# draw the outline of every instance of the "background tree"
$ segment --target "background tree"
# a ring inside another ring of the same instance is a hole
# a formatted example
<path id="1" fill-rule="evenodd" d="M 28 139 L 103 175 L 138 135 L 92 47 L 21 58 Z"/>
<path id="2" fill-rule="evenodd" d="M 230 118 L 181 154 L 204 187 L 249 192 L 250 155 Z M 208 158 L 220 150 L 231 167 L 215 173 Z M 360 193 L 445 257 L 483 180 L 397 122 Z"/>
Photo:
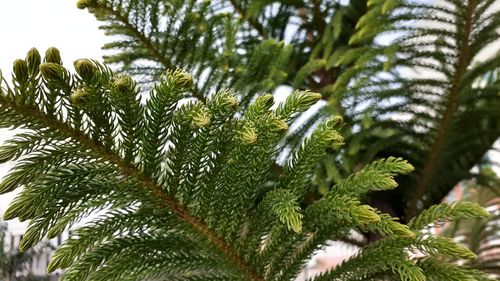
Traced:
<path id="1" fill-rule="evenodd" d="M 6 243 L 5 239 L 7 231 L 7 224 L 0 221 L 0 276 L 6 281 L 49 281 L 48 277 L 38 276 L 34 276 L 30 274 L 27 276 L 17 276 L 18 273 L 23 272 L 28 272 L 30 265 L 35 257 L 40 253 L 36 250 L 31 250 L 24 252 L 20 252 L 18 249 L 11 251 L 6 250 Z"/>
<path id="2" fill-rule="evenodd" d="M 400 179 L 401 187 L 395 190 L 371 193 L 367 199 L 371 204 L 407 221 L 424 209 L 438 202 L 462 179 L 471 177 L 470 170 L 493 145 L 499 136 L 499 82 L 497 78 L 488 80 L 487 84 L 477 82 L 500 65 L 498 42 L 499 13 L 497 1 L 403 1 L 399 0 L 381 1 L 374 0 L 328 1 L 317 0 L 267 1 L 260 0 L 248 1 L 125 1 L 81 0 L 77 6 L 87 9 L 103 22 L 102 27 L 113 40 L 103 48 L 111 51 L 104 61 L 118 65 L 118 69 L 137 75 L 144 84 L 153 81 L 167 69 L 183 68 L 201 79 L 192 88 L 192 95 L 201 100 L 222 88 L 235 89 L 244 106 L 258 93 L 274 91 L 280 84 L 320 92 L 325 102 L 290 132 L 285 148 L 296 147 L 311 128 L 332 114 L 342 114 L 346 123 L 342 131 L 348 142 L 337 157 L 323 160 L 324 167 L 311 194 L 313 201 L 318 189 L 327 190 L 336 182 L 379 157 L 394 155 L 407 159 L 417 168 L 414 173 Z"/>
<path id="3" fill-rule="evenodd" d="M 500 276 L 500 251 L 498 243 L 500 234 L 500 179 L 487 165 L 483 165 L 477 177 L 464 183 L 462 192 L 464 200 L 475 202 L 487 207 L 491 215 L 487 218 L 479 219 L 461 220 L 446 224 L 441 234 L 455 239 L 468 246 L 478 257 L 478 259 L 468 264 L 473 267 L 486 272 L 495 276 Z"/>

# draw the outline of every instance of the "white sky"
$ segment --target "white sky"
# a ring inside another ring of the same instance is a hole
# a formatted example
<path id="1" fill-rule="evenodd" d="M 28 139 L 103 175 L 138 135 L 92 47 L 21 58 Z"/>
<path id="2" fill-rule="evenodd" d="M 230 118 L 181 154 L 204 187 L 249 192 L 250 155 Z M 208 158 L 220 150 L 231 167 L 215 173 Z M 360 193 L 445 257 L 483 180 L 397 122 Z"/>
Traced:
<path id="1" fill-rule="evenodd" d="M 98 27 L 98 22 L 88 11 L 76 9 L 76 0 L 0 0 L 0 67 L 5 78 L 9 79 L 12 68 L 12 62 L 16 59 L 20 58 L 24 59 L 27 51 L 32 47 L 36 47 L 42 55 L 48 47 L 57 47 L 61 52 L 63 63 L 72 70 L 72 61 L 81 58 L 100 59 L 103 53 L 101 47 L 106 41 L 104 34 Z M 0 195 L 0 214 L 3 214 L 14 194 Z M 5 130 L 0 130 L 0 143 L 12 134 Z M 11 165 L 0 165 L 0 176 L 4 176 Z M 15 222 L 10 225 L 14 230 L 23 226 Z"/>

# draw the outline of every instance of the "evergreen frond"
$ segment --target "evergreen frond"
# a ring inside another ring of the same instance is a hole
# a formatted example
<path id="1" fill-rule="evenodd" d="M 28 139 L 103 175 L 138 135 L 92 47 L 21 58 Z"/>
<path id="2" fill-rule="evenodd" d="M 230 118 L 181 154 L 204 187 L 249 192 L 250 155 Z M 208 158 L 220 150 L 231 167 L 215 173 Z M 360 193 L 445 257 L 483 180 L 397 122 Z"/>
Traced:
<path id="1" fill-rule="evenodd" d="M 385 237 L 379 244 L 369 247 L 352 260 L 320 278 L 351 278 L 366 277 L 390 270 L 404 280 L 423 280 L 423 269 L 405 253 L 409 249 L 418 249 L 434 257 L 471 257 L 466 249 L 445 238 L 427 238 L 421 234 L 418 226 L 427 223 L 431 218 L 472 216 L 483 213 L 481 209 L 470 210 L 461 205 L 442 211 L 437 207 L 412 224 L 414 232 L 391 217 L 359 201 L 368 191 L 395 188 L 394 176 L 411 172 L 412 166 L 400 158 L 391 157 L 376 161 L 341 182 L 322 198 L 307 206 L 303 205 L 307 188 L 319 161 L 324 157 L 326 149 L 341 147 L 343 139 L 339 132 L 343 120 L 335 115 L 321 123 L 292 155 L 279 176 L 273 181 L 271 174 L 284 134 L 295 117 L 319 99 L 319 95 L 309 92 L 296 92 L 274 110 L 272 95 L 261 95 L 239 115 L 237 97 L 228 91 L 220 91 L 204 102 L 183 101 L 193 84 L 191 76 L 181 71 L 167 71 L 153 87 L 145 103 L 139 102 L 137 83 L 130 77 L 115 74 L 108 68 L 94 61 L 82 60 L 75 62 L 76 75 L 62 67 L 57 49 L 50 49 L 38 71 L 18 70 L 12 86 L 1 84 L 0 110 L 3 114 L 2 127 L 21 127 L 24 131 L 1 148 L 4 161 L 20 158 L 16 166 L 1 183 L 2 194 L 22 187 L 21 192 L 4 215 L 8 219 L 17 218 L 31 221 L 20 245 L 21 250 L 29 249 L 45 237 L 54 237 L 91 214 L 103 214 L 79 228 L 54 254 L 48 270 L 66 269 L 61 280 L 139 280 L 143 278 L 168 278 L 175 280 L 290 280 L 296 276 L 316 249 L 328 245 L 328 240 L 341 239 L 351 230 L 378 232 Z M 351 264 L 367 262 L 381 251 L 386 255 L 393 252 L 398 258 L 388 261 L 381 259 L 373 266 L 353 268 Z M 21 83 L 37 80 L 37 87 L 25 88 Z M 34 94 L 47 98 L 29 99 Z"/>

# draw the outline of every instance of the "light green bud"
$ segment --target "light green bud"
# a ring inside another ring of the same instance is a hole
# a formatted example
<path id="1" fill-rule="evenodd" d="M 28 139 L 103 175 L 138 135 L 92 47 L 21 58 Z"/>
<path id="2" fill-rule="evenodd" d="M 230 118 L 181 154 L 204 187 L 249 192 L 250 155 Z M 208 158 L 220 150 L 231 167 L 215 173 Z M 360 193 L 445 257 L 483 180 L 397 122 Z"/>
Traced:
<path id="1" fill-rule="evenodd" d="M 174 80 L 174 83 L 184 91 L 186 91 L 192 88 L 193 84 L 193 79 L 191 75 L 186 72 L 182 70 L 175 70 L 177 71 L 167 73 L 167 75 L 171 75 Z"/>
<path id="2" fill-rule="evenodd" d="M 77 8 L 79 9 L 83 9 L 94 6 L 98 3 L 97 2 L 96 0 L 78 0 L 77 3 Z"/>
<path id="3" fill-rule="evenodd" d="M 362 205 L 355 208 L 354 208 L 353 212 L 353 216 L 362 223 L 366 223 L 382 221 L 379 215 L 375 212 L 373 208 L 367 205 Z"/>
<path id="4" fill-rule="evenodd" d="M 255 100 L 255 105 L 259 108 L 265 110 L 267 110 L 272 107 L 273 103 L 274 103 L 274 99 L 273 95 L 269 94 L 265 94 L 260 96 Z"/>
<path id="5" fill-rule="evenodd" d="M 62 63 L 62 62 L 59 50 L 57 48 L 51 47 L 46 50 L 44 61 L 47 63 L 52 63 L 61 65 Z"/>
<path id="6" fill-rule="evenodd" d="M 239 103 L 237 98 L 232 92 L 228 91 L 222 91 L 217 93 L 212 97 L 210 101 L 212 102 L 214 107 L 228 109 L 233 109 L 237 107 Z"/>
<path id="7" fill-rule="evenodd" d="M 456 242 L 449 238 L 443 237 L 435 237 L 436 241 L 440 246 L 439 248 L 442 253 L 451 257 L 458 257 L 466 259 L 475 259 L 477 258 L 476 254 L 475 254 L 468 249 L 468 248 L 461 244 Z"/>
<path id="8" fill-rule="evenodd" d="M 87 94 L 84 90 L 80 89 L 75 89 L 77 90 L 73 91 L 69 98 L 71 102 L 72 103 L 76 105 L 81 104 L 83 100 Z"/>
<path id="9" fill-rule="evenodd" d="M 331 128 L 333 128 L 337 127 L 343 123 L 343 118 L 341 116 L 336 115 L 329 117 L 329 119 L 327 121 L 327 126 Z"/>
<path id="10" fill-rule="evenodd" d="M 40 71 L 42 75 L 46 80 L 51 81 L 63 80 L 64 76 L 65 70 L 61 65 L 54 63 L 42 63 L 40 66 Z"/>
<path id="11" fill-rule="evenodd" d="M 28 71 L 28 66 L 25 60 L 18 59 L 14 62 L 13 69 L 14 76 L 17 81 L 22 84 L 27 82 L 29 78 Z"/>
<path id="12" fill-rule="evenodd" d="M 226 106 L 231 108 L 235 108 L 237 107 L 239 103 L 236 96 L 234 94 L 231 94 L 224 96 L 222 104 Z"/>
<path id="13" fill-rule="evenodd" d="M 342 136 L 335 130 L 331 129 L 326 132 L 326 137 L 325 135 L 326 140 L 330 146 L 335 147 L 339 145 L 342 145 L 344 140 Z"/>
<path id="14" fill-rule="evenodd" d="M 95 64 L 91 61 L 87 59 L 79 59 L 74 62 L 74 66 L 75 70 L 82 79 L 87 80 L 91 80 L 94 76 L 96 72 L 96 68 Z"/>
<path id="15" fill-rule="evenodd" d="M 490 214 L 482 207 L 478 204 L 473 202 L 462 201 L 454 204 L 453 209 L 454 217 L 459 218 L 486 218 L 490 216 Z"/>
<path id="16" fill-rule="evenodd" d="M 39 66 L 41 62 L 41 58 L 40 54 L 36 48 L 31 48 L 28 52 L 26 57 L 26 61 L 28 65 L 30 75 L 31 74 L 37 74 L 39 70 Z"/>
<path id="17" fill-rule="evenodd" d="M 392 226 L 391 229 L 396 235 L 402 237 L 413 238 L 416 236 L 414 232 L 409 229 L 406 225 L 401 224 L 397 222 L 394 222 L 390 224 Z"/>
<path id="18" fill-rule="evenodd" d="M 131 91 L 135 88 L 135 84 L 133 80 L 130 76 L 122 76 L 114 79 L 113 84 L 114 87 L 121 93 L 125 93 Z"/>
<path id="19" fill-rule="evenodd" d="M 195 127 L 200 128 L 208 126 L 210 123 L 210 116 L 207 110 L 200 110 L 193 115 L 192 119 L 192 123 Z"/>
<path id="20" fill-rule="evenodd" d="M 314 104 L 322 98 L 321 94 L 315 92 L 305 91 L 301 91 L 300 93 L 299 91 L 299 96 L 298 100 L 299 100 L 300 107 L 308 108 Z"/>
<path id="21" fill-rule="evenodd" d="M 242 128 L 242 129 L 239 133 L 240 138 L 244 144 L 250 145 L 255 143 L 257 140 L 257 138 L 258 136 L 256 131 L 255 128 L 247 126 L 246 126 Z"/>
<path id="22" fill-rule="evenodd" d="M 284 120 L 280 119 L 275 119 L 270 122 L 272 122 L 272 126 L 271 130 L 277 132 L 285 132 L 287 131 L 289 127 L 287 123 Z"/>

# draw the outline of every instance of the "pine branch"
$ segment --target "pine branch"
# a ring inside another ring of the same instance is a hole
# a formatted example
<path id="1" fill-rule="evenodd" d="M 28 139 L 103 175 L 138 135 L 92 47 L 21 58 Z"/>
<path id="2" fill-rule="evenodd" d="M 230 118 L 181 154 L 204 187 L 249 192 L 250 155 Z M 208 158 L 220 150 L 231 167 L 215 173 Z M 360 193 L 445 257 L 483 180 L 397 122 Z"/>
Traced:
<path id="1" fill-rule="evenodd" d="M 371 232 L 385 236 L 378 242 L 362 249 L 357 256 L 322 276 L 320 280 L 336 279 L 355 280 L 395 275 L 411 281 L 424 281 L 424 266 L 409 257 L 408 250 L 420 252 L 429 257 L 459 259 L 476 257 L 468 249 L 450 239 L 429 236 L 421 228 L 433 220 L 485 216 L 485 211 L 473 204 L 433 207 L 410 223 L 410 227 L 398 223 L 396 219 L 360 202 L 371 191 L 390 190 L 397 186 L 395 175 L 411 173 L 413 167 L 401 158 L 391 157 L 373 162 L 354 175 L 343 178 L 337 174 L 337 184 L 327 193 L 313 202 L 303 204 L 318 164 L 328 150 L 333 151 L 342 145 L 343 136 L 338 133 L 343 118 L 332 116 L 322 123 L 293 151 L 279 178 L 271 173 L 285 133 L 291 122 L 321 98 L 319 94 L 298 90 L 274 108 L 271 94 L 262 95 L 237 115 L 237 98 L 228 91 L 218 92 L 204 104 L 198 101 L 176 105 L 193 84 L 190 74 L 180 71 L 170 71 L 154 85 L 144 104 L 139 101 L 137 83 L 127 76 L 115 76 L 109 68 L 90 60 L 75 61 L 76 76 L 61 65 L 58 50 L 50 48 L 43 64 L 34 51 L 27 59 L 15 61 L 12 89 L 4 79 L 0 91 L 0 128 L 18 127 L 27 131 L 0 149 L 0 161 L 24 157 L 0 184 L 0 194 L 24 187 L 4 215 L 8 219 L 32 220 L 19 246 L 24 250 L 36 244 L 45 236 L 53 238 L 84 217 L 95 212 L 105 211 L 105 215 L 88 223 L 56 251 L 48 270 L 66 268 L 62 280 L 115 280 L 141 278 L 169 278 L 174 274 L 188 280 L 197 280 L 203 271 L 208 279 L 237 280 L 289 280 L 295 277 L 318 248 L 328 245 L 328 241 L 345 239 L 350 231 Z M 465 276 L 479 276 L 476 272 L 468 271 Z"/>
<path id="2" fill-rule="evenodd" d="M 135 167 L 125 162 L 114 152 L 87 137 L 83 132 L 74 129 L 57 119 L 47 115 L 40 111 L 37 107 L 25 105 L 18 105 L 0 94 L 0 104 L 5 106 L 39 122 L 52 130 L 60 132 L 80 144 L 96 153 L 104 159 L 117 166 L 125 176 L 136 179 L 143 187 L 154 195 L 180 219 L 189 224 L 200 233 L 235 264 L 234 265 L 247 275 L 252 280 L 264 280 L 235 252 L 233 248 L 220 238 L 201 221 L 193 216 L 182 206 L 174 199 L 164 193 L 161 187 Z"/>

